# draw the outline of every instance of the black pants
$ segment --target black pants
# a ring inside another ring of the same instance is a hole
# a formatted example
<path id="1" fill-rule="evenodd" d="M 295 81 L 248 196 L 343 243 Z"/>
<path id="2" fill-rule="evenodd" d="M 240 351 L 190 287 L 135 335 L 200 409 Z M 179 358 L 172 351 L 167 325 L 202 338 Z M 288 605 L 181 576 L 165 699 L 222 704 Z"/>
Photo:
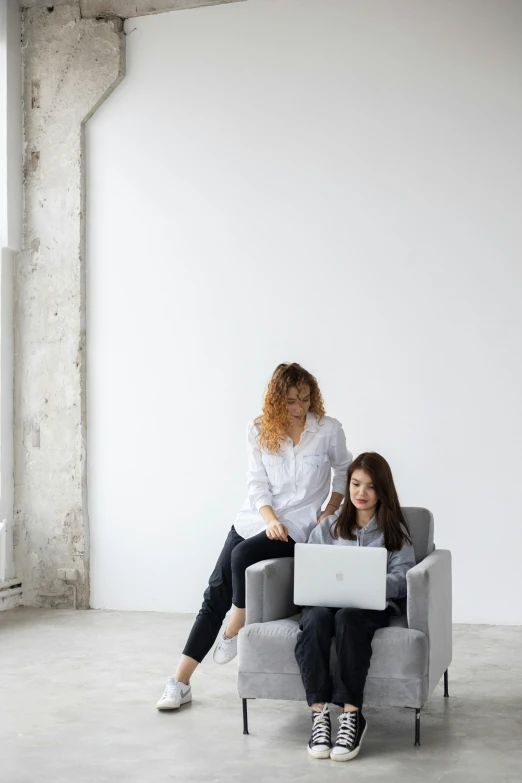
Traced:
<path id="1" fill-rule="evenodd" d="M 305 688 L 308 706 L 317 703 L 333 703 L 339 705 L 350 704 L 361 709 L 363 701 L 363 693 L 372 653 L 371 644 L 375 631 L 389 625 L 390 610 L 333 609 L 320 607 L 303 607 L 300 625 L 300 632 L 296 646 L 295 653 Z M 335 635 L 337 659 L 333 677 L 330 674 L 330 658 L 331 640 Z"/>
<path id="2" fill-rule="evenodd" d="M 264 532 L 247 539 L 242 538 L 232 526 L 209 582 L 209 586 L 205 592 L 203 602 L 182 654 L 201 662 L 211 648 L 220 630 L 226 614 L 233 604 L 239 608 L 245 608 L 245 571 L 250 565 L 266 559 L 288 557 L 293 557 L 295 542 L 288 536 L 288 542 L 270 540 Z"/>

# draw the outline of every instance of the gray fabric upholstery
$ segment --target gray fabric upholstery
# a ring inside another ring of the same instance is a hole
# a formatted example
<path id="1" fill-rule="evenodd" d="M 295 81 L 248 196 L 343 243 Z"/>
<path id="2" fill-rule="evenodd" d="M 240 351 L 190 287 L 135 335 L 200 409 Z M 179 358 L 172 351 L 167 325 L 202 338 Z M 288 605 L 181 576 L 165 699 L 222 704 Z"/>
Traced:
<path id="1" fill-rule="evenodd" d="M 428 676 L 421 679 L 414 678 L 409 680 L 391 679 L 367 678 L 364 696 L 364 705 L 398 707 L 421 708 L 427 700 L 428 686 Z M 238 692 L 240 697 L 252 699 L 261 698 L 278 700 L 305 701 L 305 696 L 301 676 L 296 674 L 256 673 L 245 672 L 240 670 L 238 674 Z"/>
<path id="2" fill-rule="evenodd" d="M 295 701 L 305 701 L 305 695 L 301 676 L 296 674 L 258 673 L 245 672 L 239 669 L 237 683 L 239 698 L 247 698 L 254 699 L 258 698 Z"/>
<path id="3" fill-rule="evenodd" d="M 250 566 L 246 573 L 246 624 L 276 620 L 290 616 L 299 611 L 293 602 L 294 564 L 294 558 L 281 558 L 262 561 Z"/>
<path id="4" fill-rule="evenodd" d="M 364 694 L 364 704 L 419 708 L 426 702 L 451 661 L 451 559 L 449 551 L 433 549 L 433 516 L 428 510 L 420 508 L 403 508 L 410 530 L 418 564 L 407 573 L 408 593 L 402 617 L 392 618 L 389 627 L 376 632 L 372 643 L 373 653 Z M 241 698 L 264 698 L 288 700 L 305 700 L 305 695 L 294 652 L 299 628 L 298 608 L 293 604 L 293 558 L 284 558 L 259 562 L 246 571 L 246 625 L 238 636 L 238 691 Z M 335 662 L 335 647 L 332 643 L 332 666 Z"/>
<path id="5" fill-rule="evenodd" d="M 452 596 L 451 553 L 447 550 L 436 550 L 407 573 L 407 615 L 409 627 L 425 633 L 429 640 L 429 689 L 431 693 L 452 661 Z"/>
<path id="6" fill-rule="evenodd" d="M 401 507 L 409 527 L 415 554 L 416 563 L 418 563 L 434 550 L 434 545 L 433 541 L 434 533 L 434 523 L 433 516 L 429 510 L 419 507 Z"/>
<path id="7" fill-rule="evenodd" d="M 406 618 L 392 618 L 390 627 L 376 631 L 372 645 L 373 653 L 365 691 L 365 703 L 374 703 L 392 706 L 419 706 L 418 699 L 426 697 L 428 680 L 428 641 L 426 635 L 420 631 L 407 629 Z M 241 698 L 273 698 L 284 699 L 305 698 L 295 654 L 295 647 L 299 630 L 299 615 L 282 620 L 252 624 L 245 627 L 239 636 L 238 647 L 240 676 L 238 682 L 249 683 L 248 697 L 240 687 Z M 268 696 L 266 686 L 272 675 L 276 675 L 278 686 L 277 695 Z M 332 641 L 331 666 L 335 665 L 335 643 Z M 386 702 L 379 696 L 380 688 L 388 694 Z M 298 682 L 288 681 L 284 675 L 296 676 Z M 394 686 L 393 680 L 401 681 L 401 686 Z"/>

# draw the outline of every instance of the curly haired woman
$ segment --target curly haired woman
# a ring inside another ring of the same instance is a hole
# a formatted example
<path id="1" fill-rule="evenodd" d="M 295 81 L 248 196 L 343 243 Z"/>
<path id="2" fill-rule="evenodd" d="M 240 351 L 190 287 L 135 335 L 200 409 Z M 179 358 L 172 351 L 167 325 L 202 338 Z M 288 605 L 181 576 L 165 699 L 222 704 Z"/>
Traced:
<path id="1" fill-rule="evenodd" d="M 175 676 L 168 678 L 163 695 L 156 706 L 162 710 L 176 709 L 192 699 L 190 679 L 194 671 L 210 650 L 218 635 L 227 612 L 232 608 L 230 619 L 214 650 L 215 663 L 226 664 L 237 655 L 237 634 L 245 622 L 245 571 L 252 564 L 270 558 L 292 557 L 295 542 L 305 542 L 316 525 L 339 508 L 344 496 L 347 471 L 353 457 L 347 450 L 344 432 L 339 421 L 325 415 L 323 399 L 316 379 L 299 364 L 279 364 L 272 377 L 265 393 L 262 415 L 248 425 L 248 496 L 229 533 L 204 595 L 204 600 L 186 644 Z M 332 484 L 332 492 L 324 512 L 320 511 L 328 496 Z"/>

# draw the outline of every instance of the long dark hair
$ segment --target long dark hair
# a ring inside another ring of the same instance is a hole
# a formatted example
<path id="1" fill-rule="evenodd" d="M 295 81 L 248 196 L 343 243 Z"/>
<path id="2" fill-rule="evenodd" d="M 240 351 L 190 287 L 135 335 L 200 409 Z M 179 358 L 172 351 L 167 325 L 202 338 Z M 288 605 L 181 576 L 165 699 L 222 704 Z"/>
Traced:
<path id="1" fill-rule="evenodd" d="M 401 509 L 390 466 L 382 456 L 374 452 L 366 452 L 359 455 L 348 468 L 345 498 L 339 517 L 331 526 L 331 534 L 336 539 L 340 537 L 347 540 L 356 540 L 357 516 L 357 510 L 350 498 L 350 484 L 353 473 L 358 469 L 362 470 L 371 477 L 378 500 L 376 510 L 377 522 L 384 535 L 385 548 L 389 551 L 397 551 L 401 549 L 404 543 L 412 543 L 408 526 Z"/>

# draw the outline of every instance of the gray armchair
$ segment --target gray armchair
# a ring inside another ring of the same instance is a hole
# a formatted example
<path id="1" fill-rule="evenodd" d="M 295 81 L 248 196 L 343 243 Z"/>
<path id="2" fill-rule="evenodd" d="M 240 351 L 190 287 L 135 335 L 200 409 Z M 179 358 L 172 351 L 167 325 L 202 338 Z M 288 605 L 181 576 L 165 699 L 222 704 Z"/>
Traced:
<path id="1" fill-rule="evenodd" d="M 448 696 L 448 670 L 452 657 L 452 608 L 451 553 L 446 550 L 435 550 L 433 542 L 433 516 L 426 508 L 402 508 L 411 531 L 417 565 L 407 573 L 407 597 L 403 602 L 402 616 L 392 618 L 389 627 L 377 631 L 372 642 L 373 652 L 364 693 L 365 705 L 407 707 L 415 709 L 415 745 L 420 744 L 420 712 L 443 675 L 445 683 L 444 696 Z M 244 733 L 248 734 L 247 699 L 305 700 L 305 694 L 294 652 L 299 629 L 299 608 L 293 604 L 293 557 L 262 561 L 248 568 L 246 574 L 246 624 L 238 636 L 238 693 L 243 702 Z M 332 643 L 332 664 L 335 660 L 335 645 Z"/>

